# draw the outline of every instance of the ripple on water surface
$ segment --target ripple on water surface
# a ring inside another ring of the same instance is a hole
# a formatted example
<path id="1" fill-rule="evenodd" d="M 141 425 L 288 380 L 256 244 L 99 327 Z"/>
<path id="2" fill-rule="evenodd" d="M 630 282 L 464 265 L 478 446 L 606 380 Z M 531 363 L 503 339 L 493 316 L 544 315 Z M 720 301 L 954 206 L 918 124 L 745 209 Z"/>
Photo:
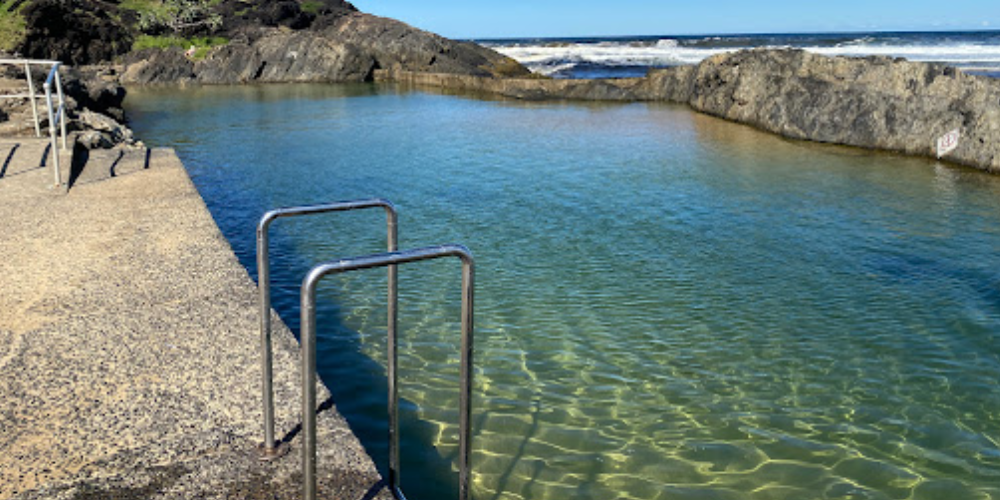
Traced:
<path id="1" fill-rule="evenodd" d="M 481 100 L 370 86 L 285 86 L 132 92 L 128 100 L 136 129 L 150 144 L 176 146 L 226 236 L 253 273 L 253 224 L 262 211 L 277 206 L 376 196 L 392 199 L 401 210 L 400 241 L 404 248 L 452 241 L 467 244 L 477 255 L 477 362 L 474 469 L 476 499 L 1000 499 L 1000 203 L 998 178 L 927 161 L 788 141 L 669 106 L 541 104 Z M 447 498 L 455 481 L 450 465 L 457 453 L 459 271 L 454 261 L 401 268 L 404 488 L 412 498 Z M 367 271 L 327 281 L 321 289 L 321 372 L 342 410 L 377 460 L 384 461 L 384 271 Z M 297 285 L 309 264 L 339 256 L 369 253 L 384 248 L 384 215 L 377 211 L 289 222 L 274 229 L 276 306 L 288 322 L 297 326 Z"/>

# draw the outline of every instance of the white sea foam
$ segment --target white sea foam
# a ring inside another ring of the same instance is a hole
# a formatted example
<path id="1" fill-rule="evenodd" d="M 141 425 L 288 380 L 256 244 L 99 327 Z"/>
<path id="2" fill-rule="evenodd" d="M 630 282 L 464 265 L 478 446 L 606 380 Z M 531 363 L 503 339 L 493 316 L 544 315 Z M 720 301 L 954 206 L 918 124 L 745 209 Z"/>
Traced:
<path id="1" fill-rule="evenodd" d="M 545 43 L 505 45 L 493 45 L 494 49 L 517 60 L 531 69 L 544 74 L 552 74 L 585 64 L 610 67 L 631 66 L 662 67 L 697 63 L 710 56 L 753 47 L 752 42 L 745 45 L 733 44 L 713 47 L 711 43 L 694 45 L 669 38 L 665 38 L 654 42 L 622 41 L 591 43 Z M 805 45 L 800 48 L 819 54 L 835 56 L 862 56 L 879 55 L 895 57 L 904 57 L 910 60 L 925 62 L 942 62 L 960 66 L 1000 70 L 1000 44 L 966 42 L 952 43 L 946 42 L 922 44 L 895 43 L 870 37 L 864 37 L 834 45 Z M 777 45 L 763 45 L 773 47 Z"/>
<path id="2" fill-rule="evenodd" d="M 576 64 L 587 63 L 606 66 L 667 66 L 697 63 L 713 54 L 730 51 L 736 49 L 711 49 L 682 47 L 676 40 L 665 39 L 652 44 L 612 42 L 495 46 L 494 49 L 517 60 L 531 69 L 545 74 L 549 74 L 565 69 L 566 64 Z"/>

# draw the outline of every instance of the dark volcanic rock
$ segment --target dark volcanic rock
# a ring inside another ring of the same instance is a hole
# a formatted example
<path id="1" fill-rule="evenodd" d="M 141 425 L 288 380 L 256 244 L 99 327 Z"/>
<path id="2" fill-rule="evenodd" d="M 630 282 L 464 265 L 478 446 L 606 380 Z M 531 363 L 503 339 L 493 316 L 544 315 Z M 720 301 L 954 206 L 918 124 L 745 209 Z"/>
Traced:
<path id="1" fill-rule="evenodd" d="M 215 49 L 204 59 L 196 62 L 187 58 L 180 49 L 142 51 L 126 57 L 126 68 L 121 78 L 123 84 L 139 84 L 190 82 L 213 84 L 229 84 L 259 82 L 359 82 L 369 79 L 375 65 L 374 60 L 353 46 L 336 42 L 310 31 L 291 32 L 274 29 L 262 29 L 229 44 Z"/>
<path id="2" fill-rule="evenodd" d="M 324 31 L 329 38 L 355 45 L 371 55 L 377 62 L 379 69 L 485 76 L 525 76 L 529 74 L 528 70 L 505 56 L 474 43 L 453 41 L 431 33 L 417 29 L 398 21 L 361 13 L 353 13 L 338 18 L 336 22 Z"/>
<path id="3" fill-rule="evenodd" d="M 24 39 L 18 51 L 30 58 L 58 60 L 65 63 L 74 65 L 95 63 L 109 60 L 131 49 L 132 39 L 130 32 L 114 17 L 118 7 L 111 3 L 91 0 L 36 0 L 25 7 L 23 12 L 28 28 Z"/>
<path id="4" fill-rule="evenodd" d="M 197 62 L 187 59 L 179 49 L 141 51 L 127 56 L 122 82 L 126 84 L 193 82 L 217 84 L 260 82 L 354 82 L 371 80 L 374 70 L 382 68 L 394 68 L 399 70 L 485 76 L 529 75 L 529 71 L 513 60 L 491 50 L 472 43 L 452 41 L 393 20 L 355 12 L 346 12 L 337 17 L 327 28 L 295 31 L 272 28 L 248 28 L 241 31 L 228 45 L 212 50 L 205 59 Z"/>
<path id="5" fill-rule="evenodd" d="M 359 82 L 369 79 L 376 62 L 355 47 L 325 38 L 309 31 L 294 32 L 290 33 L 277 30 L 268 30 L 265 35 L 251 43 L 233 43 L 212 52 L 206 59 L 195 64 L 196 81 L 204 83 L 284 82 Z"/>
<path id="6" fill-rule="evenodd" d="M 127 55 L 124 61 L 126 68 L 121 77 L 121 82 L 125 84 L 134 83 L 142 84 L 171 82 L 172 83 L 182 83 L 191 81 L 195 78 L 194 69 L 194 62 L 184 55 L 184 51 L 178 48 L 163 49 L 148 49 L 131 53 Z"/>

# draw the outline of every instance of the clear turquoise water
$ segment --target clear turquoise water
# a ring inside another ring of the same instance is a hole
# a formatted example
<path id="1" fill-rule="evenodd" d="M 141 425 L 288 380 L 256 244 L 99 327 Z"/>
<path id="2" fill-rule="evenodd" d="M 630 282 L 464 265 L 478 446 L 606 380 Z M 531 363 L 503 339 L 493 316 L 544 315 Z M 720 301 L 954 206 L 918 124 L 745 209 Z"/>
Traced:
<path id="1" fill-rule="evenodd" d="M 477 499 L 1000 499 L 1000 178 L 930 161 L 789 141 L 666 105 L 529 104 L 361 85 L 132 90 L 127 102 L 136 132 L 150 144 L 176 147 L 226 237 L 253 274 L 254 224 L 267 208 L 377 196 L 392 199 L 401 209 L 400 242 L 404 248 L 460 241 L 478 257 L 474 480 Z M 456 484 L 451 462 L 456 455 L 459 267 L 448 260 L 401 269 L 404 489 L 411 498 L 448 498 Z M 384 271 L 367 271 L 324 282 L 320 320 L 320 370 L 337 403 L 378 463 L 385 462 Z M 372 211 L 279 222 L 273 231 L 276 308 L 297 329 L 298 284 L 310 264 L 384 249 L 384 214 Z"/>

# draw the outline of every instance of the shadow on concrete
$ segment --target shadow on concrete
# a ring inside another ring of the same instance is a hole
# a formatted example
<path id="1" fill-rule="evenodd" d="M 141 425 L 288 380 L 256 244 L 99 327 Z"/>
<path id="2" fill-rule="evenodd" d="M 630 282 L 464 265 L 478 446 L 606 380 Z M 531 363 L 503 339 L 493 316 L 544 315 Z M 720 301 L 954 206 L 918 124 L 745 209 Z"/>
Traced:
<path id="1" fill-rule="evenodd" d="M 124 151 L 119 150 L 115 158 L 109 167 L 109 177 L 116 177 L 117 175 L 116 170 L 121 162 L 125 155 Z"/>
<path id="2" fill-rule="evenodd" d="M 136 158 L 137 152 L 122 149 L 96 150 L 91 151 L 81 145 L 77 144 L 74 150 L 73 158 L 67 188 L 71 188 L 77 184 L 87 184 L 125 175 L 150 168 L 152 150 L 145 147 L 141 161 Z"/>
<path id="3" fill-rule="evenodd" d="M 72 189 L 82 173 L 89 160 L 90 153 L 88 149 L 76 144 L 74 147 L 74 151 L 70 167 L 70 171 L 67 183 L 67 189 Z"/>
<path id="4" fill-rule="evenodd" d="M 292 443 L 290 442 L 302 432 L 302 423 L 299 423 L 285 434 L 279 441 L 279 443 Z M 334 406 L 334 401 L 332 396 L 321 403 L 316 410 L 316 414 L 318 415 L 333 408 Z"/>
<path id="5" fill-rule="evenodd" d="M 374 484 L 366 493 L 361 500 L 374 500 L 382 491 L 388 487 L 388 481 L 384 478 Z"/>
<path id="6" fill-rule="evenodd" d="M 0 178 L 4 177 L 17 151 L 21 147 L 20 143 L 15 143 L 11 148 L 9 153 L 4 161 L 2 166 L 0 166 Z"/>

